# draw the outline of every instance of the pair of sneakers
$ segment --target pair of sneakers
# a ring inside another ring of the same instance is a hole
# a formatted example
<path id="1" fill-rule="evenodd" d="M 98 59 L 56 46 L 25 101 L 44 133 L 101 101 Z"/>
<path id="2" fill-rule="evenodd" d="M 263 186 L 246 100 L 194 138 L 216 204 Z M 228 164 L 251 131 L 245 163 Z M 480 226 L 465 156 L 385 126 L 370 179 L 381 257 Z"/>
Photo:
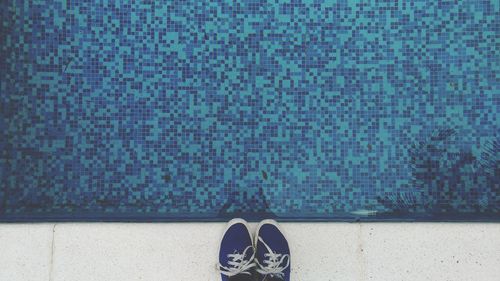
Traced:
<path id="1" fill-rule="evenodd" d="M 288 243 L 276 221 L 272 220 L 265 220 L 259 223 L 254 240 L 252 236 L 247 222 L 242 219 L 234 219 L 229 222 L 220 244 L 218 269 L 221 273 L 222 281 L 290 281 L 290 252 Z"/>

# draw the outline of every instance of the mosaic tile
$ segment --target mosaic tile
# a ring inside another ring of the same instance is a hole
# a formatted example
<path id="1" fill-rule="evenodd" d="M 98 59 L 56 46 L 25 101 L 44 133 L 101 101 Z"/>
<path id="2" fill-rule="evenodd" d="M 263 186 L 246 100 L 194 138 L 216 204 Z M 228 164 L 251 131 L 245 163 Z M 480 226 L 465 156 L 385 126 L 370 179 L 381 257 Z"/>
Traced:
<path id="1" fill-rule="evenodd" d="M 294 1 L 76 1 L 3 1 L 0 5 L 0 221 L 90 220 L 223 220 L 237 215 L 250 219 L 276 217 L 285 220 L 431 220 L 500 221 L 500 2 L 485 0 L 446 1 L 442 0 Z"/>

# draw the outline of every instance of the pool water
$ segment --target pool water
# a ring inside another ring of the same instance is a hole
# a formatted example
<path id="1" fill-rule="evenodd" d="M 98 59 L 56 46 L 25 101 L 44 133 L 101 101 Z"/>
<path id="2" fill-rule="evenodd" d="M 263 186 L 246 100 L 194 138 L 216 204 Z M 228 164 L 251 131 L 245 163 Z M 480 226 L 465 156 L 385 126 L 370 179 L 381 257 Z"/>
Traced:
<path id="1" fill-rule="evenodd" d="M 500 5 L 498 1 L 374 1 L 117 1 L 2 1 L 0 12 L 0 221 L 147 221 L 222 220 L 237 216 L 255 220 L 270 216 L 284 220 L 500 221 Z"/>

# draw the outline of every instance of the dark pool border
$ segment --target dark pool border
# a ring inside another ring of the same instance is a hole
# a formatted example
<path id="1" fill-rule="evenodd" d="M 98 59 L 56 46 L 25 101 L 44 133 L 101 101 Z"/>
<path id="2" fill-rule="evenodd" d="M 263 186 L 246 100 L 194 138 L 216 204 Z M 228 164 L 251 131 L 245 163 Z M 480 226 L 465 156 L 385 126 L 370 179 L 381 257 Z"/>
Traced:
<path id="1" fill-rule="evenodd" d="M 86 222 L 90 223 L 101 222 L 134 223 L 167 222 L 171 223 L 180 222 L 224 222 L 233 217 L 241 217 L 251 222 L 255 222 L 270 217 L 257 214 L 234 214 L 234 216 L 226 216 L 222 217 L 215 214 L 200 215 L 186 214 L 153 215 L 149 214 L 140 215 L 136 214 L 110 215 L 106 215 L 100 214 L 71 215 L 65 214 L 45 214 L 35 215 L 31 214 L 13 215 L 0 214 L 0 223 L 35 223 L 58 222 Z M 273 219 L 284 222 L 347 222 L 351 223 L 356 222 L 388 222 L 392 223 L 405 222 L 462 222 L 500 223 L 500 214 L 468 214 L 460 215 L 456 214 L 450 215 L 422 215 L 410 217 L 397 217 L 385 215 L 365 216 L 340 215 L 330 216 L 324 216 L 301 214 L 292 214 L 285 216 L 274 216 Z"/>

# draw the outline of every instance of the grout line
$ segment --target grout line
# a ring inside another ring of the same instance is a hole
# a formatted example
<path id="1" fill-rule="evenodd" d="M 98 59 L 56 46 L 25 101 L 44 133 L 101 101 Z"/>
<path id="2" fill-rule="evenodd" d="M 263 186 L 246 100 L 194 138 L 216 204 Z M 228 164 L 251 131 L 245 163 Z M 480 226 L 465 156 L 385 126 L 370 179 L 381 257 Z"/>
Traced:
<path id="1" fill-rule="evenodd" d="M 58 224 L 54 224 L 53 226 L 52 233 L 51 253 L 50 259 L 49 276 L 49 281 L 52 281 L 53 279 L 53 275 L 54 259 L 55 241 L 55 237 L 56 225 Z"/>
<path id="2" fill-rule="evenodd" d="M 359 280 L 367 280 L 367 275 L 365 266 L 364 251 L 363 231 L 363 223 L 358 223 L 359 227 L 358 232 L 358 242 L 357 255 L 359 270 Z"/>

